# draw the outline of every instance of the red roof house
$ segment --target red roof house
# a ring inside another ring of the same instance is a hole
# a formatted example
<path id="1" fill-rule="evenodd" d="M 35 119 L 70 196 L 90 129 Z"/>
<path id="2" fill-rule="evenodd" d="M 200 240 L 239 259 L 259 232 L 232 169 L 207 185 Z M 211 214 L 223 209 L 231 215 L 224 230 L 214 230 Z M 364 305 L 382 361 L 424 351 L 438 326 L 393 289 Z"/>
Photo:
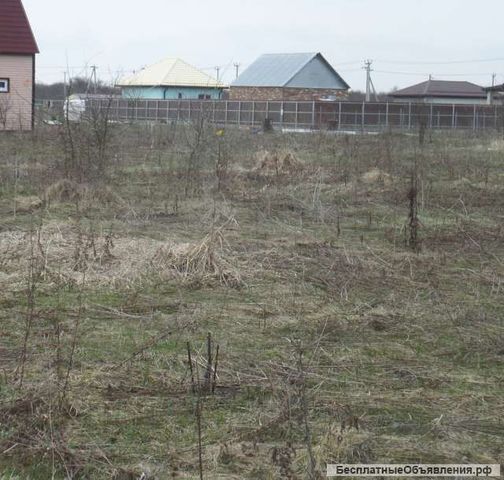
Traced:
<path id="1" fill-rule="evenodd" d="M 27 16 L 23 6 L 21 0 L 0 0 L 0 130 L 31 130 L 33 125 L 35 71 L 35 56 L 39 51 Z"/>

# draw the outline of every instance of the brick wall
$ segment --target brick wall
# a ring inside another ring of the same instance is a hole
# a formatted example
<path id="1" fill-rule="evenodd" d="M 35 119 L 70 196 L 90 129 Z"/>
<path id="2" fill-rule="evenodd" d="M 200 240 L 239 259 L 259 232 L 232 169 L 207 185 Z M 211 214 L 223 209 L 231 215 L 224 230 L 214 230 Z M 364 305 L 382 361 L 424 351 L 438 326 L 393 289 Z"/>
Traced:
<path id="1" fill-rule="evenodd" d="M 332 96 L 336 96 L 344 98 L 347 94 L 345 91 L 332 89 L 315 89 L 293 88 L 265 87 L 230 87 L 229 100 L 248 101 L 248 100 L 265 101 L 314 101 L 318 100 L 322 97 Z"/>
<path id="2" fill-rule="evenodd" d="M 9 93 L 0 93 L 0 130 L 31 130 L 32 124 L 33 76 L 33 57 L 30 55 L 0 55 L 0 78 L 9 78 Z"/>

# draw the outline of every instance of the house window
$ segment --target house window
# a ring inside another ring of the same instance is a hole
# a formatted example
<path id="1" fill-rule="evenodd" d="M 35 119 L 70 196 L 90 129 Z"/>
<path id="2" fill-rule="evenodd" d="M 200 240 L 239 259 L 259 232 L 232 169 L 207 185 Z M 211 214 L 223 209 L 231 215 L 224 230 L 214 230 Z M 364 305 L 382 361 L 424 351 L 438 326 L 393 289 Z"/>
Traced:
<path id="1" fill-rule="evenodd" d="M 178 95 L 178 99 L 182 99 L 183 97 L 182 93 L 179 92 Z"/>
<path id="2" fill-rule="evenodd" d="M 198 97 L 198 99 L 203 100 L 210 100 L 211 98 L 211 96 L 207 94 L 199 94 Z"/>
<path id="3" fill-rule="evenodd" d="M 9 93 L 9 86 L 10 82 L 8 78 L 0 78 L 0 93 Z"/>

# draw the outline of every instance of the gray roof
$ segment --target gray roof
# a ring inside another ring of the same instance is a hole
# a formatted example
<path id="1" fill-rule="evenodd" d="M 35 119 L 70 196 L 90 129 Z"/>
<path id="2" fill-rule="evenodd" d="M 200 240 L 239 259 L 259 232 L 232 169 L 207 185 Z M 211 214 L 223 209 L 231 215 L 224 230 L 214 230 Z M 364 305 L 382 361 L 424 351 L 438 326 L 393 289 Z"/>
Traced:
<path id="1" fill-rule="evenodd" d="M 248 86 L 259 87 L 284 87 L 305 67 L 313 60 L 317 58 L 324 62 L 346 89 L 350 88 L 339 75 L 320 53 L 284 53 L 280 54 L 265 54 L 261 56 L 246 69 L 231 85 L 235 87 L 244 87 Z"/>
<path id="2" fill-rule="evenodd" d="M 453 81 L 430 80 L 389 94 L 393 97 L 441 97 L 486 98 L 486 94 L 482 87 L 472 83 L 464 81 Z"/>
<path id="3" fill-rule="evenodd" d="M 485 91 L 488 92 L 504 92 L 504 84 L 500 84 L 502 85 L 495 85 L 491 87 L 484 88 Z"/>

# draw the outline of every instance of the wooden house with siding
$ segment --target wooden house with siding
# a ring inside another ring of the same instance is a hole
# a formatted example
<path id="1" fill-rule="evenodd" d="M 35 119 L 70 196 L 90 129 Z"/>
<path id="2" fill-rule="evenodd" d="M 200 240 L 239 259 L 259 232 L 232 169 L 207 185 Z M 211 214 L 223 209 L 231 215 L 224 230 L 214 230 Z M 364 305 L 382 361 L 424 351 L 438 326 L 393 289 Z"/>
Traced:
<path id="1" fill-rule="evenodd" d="M 0 0 L 0 130 L 32 130 L 34 122 L 35 56 L 39 50 L 21 0 Z"/>

